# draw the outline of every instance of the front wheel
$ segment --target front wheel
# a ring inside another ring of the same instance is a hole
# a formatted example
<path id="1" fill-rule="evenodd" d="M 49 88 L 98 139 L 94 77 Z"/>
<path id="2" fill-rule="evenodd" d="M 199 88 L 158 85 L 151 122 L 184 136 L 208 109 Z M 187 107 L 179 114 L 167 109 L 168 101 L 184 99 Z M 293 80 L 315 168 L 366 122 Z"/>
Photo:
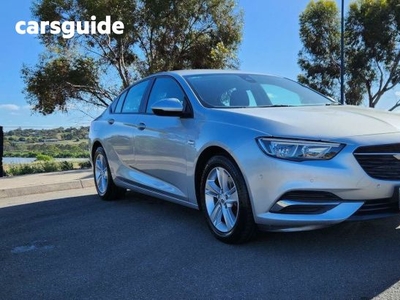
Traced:
<path id="1" fill-rule="evenodd" d="M 107 158 L 104 150 L 102 147 L 98 147 L 95 152 L 93 159 L 93 168 L 95 184 L 98 195 L 104 200 L 114 200 L 120 198 L 124 194 L 126 190 L 115 185 L 115 184 L 112 178 Z"/>
<path id="2" fill-rule="evenodd" d="M 226 243 L 242 243 L 248 241 L 254 234 L 256 229 L 249 197 L 246 185 L 243 177 L 239 169 L 231 160 L 224 156 L 214 156 L 207 162 L 201 178 L 200 189 L 200 204 L 203 211 L 209 227 L 216 238 Z"/>

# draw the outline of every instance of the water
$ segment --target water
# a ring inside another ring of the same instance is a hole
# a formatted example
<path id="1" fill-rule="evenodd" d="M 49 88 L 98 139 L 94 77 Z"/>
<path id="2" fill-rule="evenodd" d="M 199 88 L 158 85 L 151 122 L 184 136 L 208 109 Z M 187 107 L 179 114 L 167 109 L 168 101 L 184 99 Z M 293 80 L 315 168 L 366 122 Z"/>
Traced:
<path id="1" fill-rule="evenodd" d="M 37 159 L 35 158 L 16 157 L 3 157 L 3 164 L 21 164 L 34 162 Z M 89 160 L 89 158 L 56 158 L 55 161 L 69 161 L 80 162 L 84 162 Z"/>
<path id="2" fill-rule="evenodd" d="M 3 157 L 3 164 L 17 164 L 30 163 L 36 160 L 36 158 L 32 158 L 18 157 Z"/>

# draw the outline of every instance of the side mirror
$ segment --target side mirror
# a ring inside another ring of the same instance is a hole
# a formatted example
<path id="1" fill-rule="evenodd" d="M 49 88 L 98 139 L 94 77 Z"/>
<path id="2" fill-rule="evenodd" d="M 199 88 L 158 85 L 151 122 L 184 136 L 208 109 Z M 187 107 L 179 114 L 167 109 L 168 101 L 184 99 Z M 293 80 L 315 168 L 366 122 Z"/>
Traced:
<path id="1" fill-rule="evenodd" d="M 154 114 L 161 116 L 182 116 L 183 114 L 184 108 L 181 102 L 176 98 L 165 98 L 167 99 L 162 99 L 158 101 L 151 106 L 151 108 Z"/>

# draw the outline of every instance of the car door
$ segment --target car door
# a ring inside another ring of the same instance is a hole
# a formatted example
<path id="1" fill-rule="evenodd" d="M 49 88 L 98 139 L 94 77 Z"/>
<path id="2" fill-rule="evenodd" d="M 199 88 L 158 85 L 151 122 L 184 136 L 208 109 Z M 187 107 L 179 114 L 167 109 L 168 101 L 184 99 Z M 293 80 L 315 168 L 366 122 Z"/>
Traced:
<path id="1" fill-rule="evenodd" d="M 150 91 L 147 105 L 144 112 L 138 115 L 138 129 L 135 141 L 135 169 L 142 173 L 143 177 L 146 181 L 146 185 L 158 193 L 180 200 L 187 201 L 187 152 L 189 147 L 192 147 L 188 141 L 187 124 L 193 120 L 174 116 L 157 116 L 151 111 L 151 106 L 159 100 L 167 98 L 176 98 L 182 102 L 186 101 L 184 93 L 179 84 L 172 77 L 166 76 L 157 77 Z"/>
<path id="2" fill-rule="evenodd" d="M 122 93 L 114 109 L 110 114 L 108 118 L 108 132 L 106 152 L 109 158 L 110 167 L 113 169 L 116 176 L 125 178 L 129 173 L 129 169 L 133 167 L 135 156 L 134 150 L 135 144 L 135 138 L 137 119 L 139 110 L 150 83 L 150 81 L 146 80 L 134 85 L 129 89 Z"/>

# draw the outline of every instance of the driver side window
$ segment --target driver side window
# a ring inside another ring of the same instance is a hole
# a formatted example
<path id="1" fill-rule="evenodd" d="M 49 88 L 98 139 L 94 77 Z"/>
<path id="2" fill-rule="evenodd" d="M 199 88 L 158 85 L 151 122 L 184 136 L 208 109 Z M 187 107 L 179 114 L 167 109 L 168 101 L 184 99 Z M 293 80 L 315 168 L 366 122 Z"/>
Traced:
<path id="1" fill-rule="evenodd" d="M 179 85 L 173 78 L 167 77 L 161 77 L 157 78 L 154 84 L 150 93 L 149 99 L 147 104 L 146 113 L 153 114 L 151 108 L 153 104 L 162 99 L 169 98 L 177 98 L 182 104 L 184 100 L 184 93 Z"/>

